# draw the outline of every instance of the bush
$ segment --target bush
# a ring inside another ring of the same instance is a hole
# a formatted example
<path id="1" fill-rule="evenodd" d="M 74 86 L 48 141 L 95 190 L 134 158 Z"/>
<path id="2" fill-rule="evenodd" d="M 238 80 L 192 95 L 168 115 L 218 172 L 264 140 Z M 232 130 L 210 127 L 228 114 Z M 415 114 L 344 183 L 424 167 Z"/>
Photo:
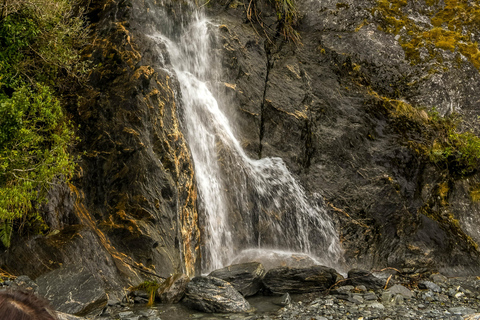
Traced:
<path id="1" fill-rule="evenodd" d="M 19 230 L 19 226 L 35 227 L 37 233 L 44 225 L 37 208 L 46 201 L 47 190 L 59 179 L 69 180 L 74 170 L 74 159 L 67 150 L 74 140 L 73 125 L 69 122 L 63 110 L 59 92 L 64 91 L 63 83 L 68 83 L 67 78 L 79 78 L 84 72 L 84 67 L 80 62 L 78 46 L 87 38 L 79 14 L 73 15 L 74 9 L 70 0 L 5 0 L 0 10 L 0 239 L 5 247 L 9 246 L 12 233 Z"/>

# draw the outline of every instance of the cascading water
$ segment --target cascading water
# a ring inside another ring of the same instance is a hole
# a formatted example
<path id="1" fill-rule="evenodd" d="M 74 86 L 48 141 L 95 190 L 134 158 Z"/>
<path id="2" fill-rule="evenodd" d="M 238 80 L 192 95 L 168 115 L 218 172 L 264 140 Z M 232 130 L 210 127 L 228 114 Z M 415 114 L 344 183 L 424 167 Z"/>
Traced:
<path id="1" fill-rule="evenodd" d="M 167 16 L 162 16 L 162 24 L 165 30 L 161 30 L 150 36 L 160 44 L 167 47 L 171 66 L 180 84 L 179 98 L 182 106 L 182 122 L 194 162 L 196 178 L 199 194 L 199 209 L 204 218 L 204 250 L 202 254 L 203 273 L 227 265 L 243 250 L 255 248 L 285 250 L 313 255 L 323 263 L 332 266 L 336 265 L 342 254 L 336 233 L 326 211 L 317 205 L 310 205 L 304 191 L 288 170 L 281 158 L 265 158 L 258 160 L 249 158 L 236 138 L 228 120 L 219 106 L 219 90 L 215 90 L 216 75 L 219 70 L 212 62 L 211 50 L 215 26 L 198 10 L 191 6 L 191 15 L 177 26 L 173 26 L 173 20 L 169 21 Z"/>

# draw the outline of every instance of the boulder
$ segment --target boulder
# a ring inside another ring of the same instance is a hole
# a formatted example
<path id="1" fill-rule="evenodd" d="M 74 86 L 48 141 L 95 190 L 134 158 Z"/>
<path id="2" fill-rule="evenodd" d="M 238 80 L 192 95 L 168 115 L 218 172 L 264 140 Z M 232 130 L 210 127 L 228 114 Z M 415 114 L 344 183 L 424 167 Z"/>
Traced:
<path id="1" fill-rule="evenodd" d="M 171 303 L 169 304 L 177 303 L 184 297 L 187 285 L 191 279 L 187 275 L 183 274 L 175 274 L 167 278 L 165 282 L 161 284 L 157 291 L 157 296 L 159 300 L 163 303 Z"/>
<path id="2" fill-rule="evenodd" d="M 265 275 L 265 270 L 262 264 L 257 262 L 248 262 L 250 263 L 245 263 L 233 265 L 220 269 L 214 271 L 209 274 L 209 276 L 218 278 L 226 281 L 232 284 L 236 290 L 240 292 L 244 296 L 250 296 L 254 295 L 261 289 L 262 285 L 262 280 Z"/>
<path id="3" fill-rule="evenodd" d="M 305 293 L 323 291 L 328 289 L 335 284 L 337 277 L 337 273 L 334 269 L 318 265 L 305 268 L 299 268 L 279 267 L 268 271 L 263 280 L 263 284 L 268 292 L 279 294 L 287 293 Z"/>
<path id="4" fill-rule="evenodd" d="M 347 283 L 354 286 L 364 285 L 367 289 L 377 289 L 384 288 L 386 281 L 382 279 L 376 277 L 370 272 L 365 270 L 357 269 L 353 269 L 348 272 L 348 276 Z"/>
<path id="5" fill-rule="evenodd" d="M 251 308 L 249 303 L 244 298 L 231 284 L 223 280 L 213 277 L 202 277 L 194 277 L 188 284 L 184 301 L 187 306 L 194 309 L 205 312 L 246 312 Z"/>
<path id="6" fill-rule="evenodd" d="M 385 290 L 393 295 L 391 296 L 394 296 L 398 294 L 402 295 L 404 298 L 409 299 L 413 298 L 414 296 L 414 292 L 413 292 L 407 288 L 402 285 L 398 284 L 396 284 L 387 290 Z"/>
<path id="7" fill-rule="evenodd" d="M 43 296 L 50 301 L 53 308 L 60 312 L 71 314 L 79 316 L 85 315 L 96 310 L 100 310 L 106 305 L 108 301 L 103 282 L 95 277 L 91 272 L 84 268 L 73 266 L 69 266 L 52 271 L 37 278 L 38 291 L 39 295 Z"/>

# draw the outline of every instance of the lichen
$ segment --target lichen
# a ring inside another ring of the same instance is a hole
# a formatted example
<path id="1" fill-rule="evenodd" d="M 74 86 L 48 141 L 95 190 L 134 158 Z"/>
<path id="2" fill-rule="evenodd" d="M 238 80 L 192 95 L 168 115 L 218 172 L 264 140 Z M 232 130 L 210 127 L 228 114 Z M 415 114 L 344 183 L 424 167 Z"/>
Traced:
<path id="1" fill-rule="evenodd" d="M 443 50 L 457 53 L 462 55 L 472 63 L 480 71 L 480 52 L 478 43 L 473 40 L 472 34 L 476 33 L 480 26 L 480 8 L 479 1 L 473 1 L 447 0 L 443 1 L 431 0 L 426 0 L 426 7 L 422 12 L 429 20 L 430 24 L 420 24 L 407 14 L 407 8 L 414 7 L 416 2 L 412 0 L 378 0 L 376 7 L 372 10 L 374 15 L 378 15 L 382 18 L 378 29 L 400 36 L 398 40 L 405 52 L 406 58 L 414 64 L 424 62 L 436 61 L 440 65 L 443 61 Z M 421 55 L 421 50 L 426 50 L 428 55 Z M 460 62 L 461 58 L 456 60 Z"/>

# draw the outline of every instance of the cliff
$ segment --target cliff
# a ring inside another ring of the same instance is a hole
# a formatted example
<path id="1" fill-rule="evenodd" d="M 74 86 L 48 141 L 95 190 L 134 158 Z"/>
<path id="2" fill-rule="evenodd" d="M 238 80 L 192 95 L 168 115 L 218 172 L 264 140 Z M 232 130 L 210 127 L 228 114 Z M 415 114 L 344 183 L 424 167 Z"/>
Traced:
<path id="1" fill-rule="evenodd" d="M 223 70 L 218 83 L 227 96 L 226 111 L 234 121 L 242 145 L 252 158 L 281 157 L 303 186 L 312 202 L 325 205 L 337 228 L 348 267 L 377 268 L 381 267 L 430 268 L 449 274 L 479 273 L 478 193 L 480 180 L 477 160 L 466 162 L 455 152 L 445 155 L 445 146 L 457 146 L 448 138 L 458 132 L 477 129 L 480 78 L 474 53 L 460 52 L 460 44 L 445 48 L 431 41 L 412 49 L 408 38 L 432 29 L 428 21 L 441 4 L 419 3 L 392 4 L 387 11 L 381 1 L 297 1 L 301 19 L 296 27 L 302 43 L 285 40 L 273 4 L 260 1 L 245 3 L 235 0 L 207 2 L 205 9 L 217 34 L 214 50 Z M 26 274 L 33 278 L 64 265 L 83 265 L 113 289 L 147 279 L 157 279 L 179 271 L 192 275 L 200 271 L 202 240 L 194 166 L 181 123 L 182 110 L 178 80 L 168 69 L 168 53 L 154 44 L 148 35 L 160 21 L 155 2 L 135 0 L 96 0 L 89 3 L 88 18 L 92 32 L 90 45 L 84 49 L 84 58 L 96 66 L 90 75 L 88 85 L 77 92 L 81 98 L 69 110 L 78 126 L 81 143 L 75 148 L 82 155 L 79 173 L 72 184 L 51 189 L 49 203 L 42 213 L 52 232 L 47 235 L 17 240 L 0 256 L 2 268 L 16 274 Z M 455 130 L 455 122 L 442 116 L 454 112 L 463 116 L 463 121 Z M 397 20 L 428 22 L 402 25 L 397 30 L 391 26 L 392 16 Z M 181 3 L 163 4 L 172 15 L 182 8 Z"/>

